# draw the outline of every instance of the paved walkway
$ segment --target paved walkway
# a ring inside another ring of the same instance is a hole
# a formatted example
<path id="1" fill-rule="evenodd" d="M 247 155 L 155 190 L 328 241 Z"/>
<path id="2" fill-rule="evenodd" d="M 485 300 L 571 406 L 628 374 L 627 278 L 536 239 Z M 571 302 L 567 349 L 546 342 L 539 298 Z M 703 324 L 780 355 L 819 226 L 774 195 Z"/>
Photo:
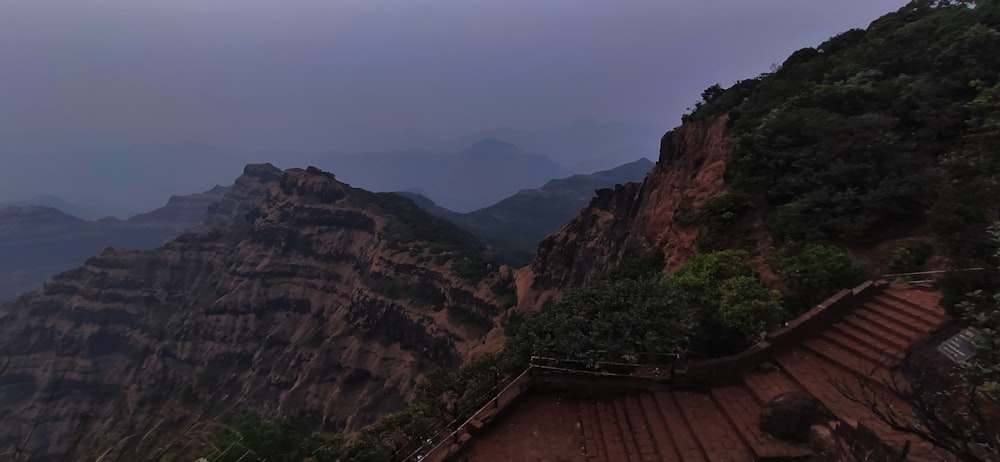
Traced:
<path id="1" fill-rule="evenodd" d="M 773 438 L 759 429 L 759 415 L 763 404 L 782 392 L 803 390 L 820 399 L 843 422 L 862 422 L 881 438 L 901 447 L 908 438 L 912 443 L 909 461 L 941 461 L 949 457 L 912 437 L 895 432 L 873 417 L 867 410 L 845 398 L 830 381 L 857 388 L 857 377 L 872 374 L 879 379 L 888 380 L 888 368 L 900 363 L 909 344 L 947 319 L 938 305 L 939 294 L 906 286 L 890 287 L 810 340 L 783 350 L 735 385 L 713 388 L 705 392 L 685 391 L 663 392 L 626 392 L 596 399 L 575 399 L 555 394 L 537 393 L 526 398 L 484 434 L 476 437 L 457 460 L 482 462 L 503 461 L 596 461 L 661 462 L 746 461 L 765 459 L 807 457 L 812 453 L 808 447 Z"/>

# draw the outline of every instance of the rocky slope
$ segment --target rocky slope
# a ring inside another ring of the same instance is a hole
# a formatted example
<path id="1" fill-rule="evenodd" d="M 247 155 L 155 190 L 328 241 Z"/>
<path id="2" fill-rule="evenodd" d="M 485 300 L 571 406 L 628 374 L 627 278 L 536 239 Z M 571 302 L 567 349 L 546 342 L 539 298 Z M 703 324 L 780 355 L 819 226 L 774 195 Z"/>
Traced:
<path id="1" fill-rule="evenodd" d="M 0 306 L 0 352 L 7 364 L 0 378 L 0 454 L 19 448 L 33 460 L 77 459 L 100 449 L 129 461 L 169 431 L 187 430 L 186 441 L 196 438 L 197 428 L 187 427 L 201 417 L 245 408 L 268 415 L 291 413 L 311 415 L 327 429 L 354 429 L 404 405 L 423 371 L 433 364 L 452 365 L 493 326 L 497 296 L 504 284 L 500 273 L 480 256 L 463 231 L 428 215 L 400 196 L 372 194 L 337 182 L 332 175 L 314 169 L 279 172 L 268 165 L 252 165 L 212 210 L 206 226 L 148 252 L 108 250 L 45 284 L 44 288 Z"/>
<path id="2" fill-rule="evenodd" d="M 208 206 L 221 198 L 227 188 L 217 187 L 205 192 L 184 196 L 172 196 L 166 205 L 153 211 L 123 220 L 108 218 L 92 221 L 80 219 L 53 208 L 40 206 L 16 206 L 0 207 L 0 281 L 0 300 L 8 300 L 21 293 L 41 286 L 42 282 L 59 272 L 75 267 L 107 247 L 138 249 L 148 249 L 160 245 L 184 230 L 201 223 L 206 217 Z"/>
<path id="3" fill-rule="evenodd" d="M 663 136 L 658 162 L 641 184 L 633 183 L 597 191 L 597 195 L 586 208 L 541 243 L 535 261 L 518 272 L 518 286 L 526 297 L 521 306 L 533 306 L 542 292 L 550 290 L 565 291 L 599 278 L 626 259 L 648 257 L 659 251 L 666 257 L 668 270 L 676 267 L 688 260 L 695 250 L 694 242 L 696 230 L 674 218 L 686 210 L 699 207 L 709 199 L 723 193 L 727 189 L 723 177 L 727 155 L 732 142 L 725 134 L 726 118 L 721 117 L 712 120 L 685 124 Z"/>

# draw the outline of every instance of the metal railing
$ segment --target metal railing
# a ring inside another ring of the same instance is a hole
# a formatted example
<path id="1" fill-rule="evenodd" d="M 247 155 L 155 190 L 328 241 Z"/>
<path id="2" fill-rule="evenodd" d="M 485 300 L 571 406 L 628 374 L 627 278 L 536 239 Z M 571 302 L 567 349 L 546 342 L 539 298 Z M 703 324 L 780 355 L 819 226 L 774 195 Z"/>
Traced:
<path id="1" fill-rule="evenodd" d="M 546 371 L 590 375 L 639 377 L 656 378 L 666 380 L 671 379 L 677 370 L 679 355 L 671 353 L 661 354 L 630 355 L 626 361 L 607 361 L 587 359 L 568 359 L 537 356 L 531 356 L 531 364 L 534 368 Z"/>
<path id="2" fill-rule="evenodd" d="M 508 404 L 518 397 L 525 389 L 524 385 L 530 382 L 531 365 L 518 375 L 508 378 L 492 388 L 492 397 L 486 401 L 479 409 L 466 419 L 458 418 L 444 425 L 432 424 L 431 427 L 437 427 L 436 433 L 420 440 L 415 449 L 409 450 L 414 444 L 408 445 L 396 452 L 397 456 L 396 460 L 404 462 L 430 460 L 441 460 L 442 456 L 441 452 L 447 452 L 451 444 L 458 442 L 459 436 L 474 421 L 480 420 L 484 414 L 491 412 Z M 397 457 L 402 454 L 406 454 L 401 458 Z"/>
<path id="3" fill-rule="evenodd" d="M 677 369 L 679 355 L 672 353 L 637 353 L 624 356 L 627 362 L 621 361 L 578 359 L 564 359 L 539 356 L 532 356 L 528 367 L 518 374 L 499 381 L 485 396 L 490 396 L 478 410 L 465 419 L 458 418 L 446 423 L 442 420 L 435 420 L 421 432 L 421 438 L 413 441 L 394 452 L 394 459 L 402 462 L 433 461 L 443 460 L 448 453 L 452 444 L 458 443 L 462 433 L 467 432 L 473 422 L 484 422 L 485 417 L 493 414 L 510 404 L 529 388 L 533 374 L 541 372 L 556 372 L 583 375 L 638 377 L 670 380 Z M 607 356 L 606 352 L 590 352 L 592 357 Z"/>
<path id="4" fill-rule="evenodd" d="M 939 276 L 950 273 L 982 271 L 993 270 L 993 268 L 981 267 L 976 268 L 954 269 L 916 272 L 884 274 L 880 277 L 885 280 L 897 280 L 901 279 L 905 282 L 913 284 L 933 282 L 939 280 Z M 925 277 L 927 278 L 917 280 L 909 279 L 918 277 Z"/>

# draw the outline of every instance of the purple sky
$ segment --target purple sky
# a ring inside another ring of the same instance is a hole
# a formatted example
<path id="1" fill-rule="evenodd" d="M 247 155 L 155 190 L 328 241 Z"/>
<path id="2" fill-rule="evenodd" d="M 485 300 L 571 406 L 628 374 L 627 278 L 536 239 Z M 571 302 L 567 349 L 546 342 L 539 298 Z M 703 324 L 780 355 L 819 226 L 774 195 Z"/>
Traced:
<path id="1" fill-rule="evenodd" d="M 814 45 L 848 28 L 866 26 L 870 21 L 907 3 L 903 0 L 355 0 L 0 0 L 0 200 L 90 186 L 71 181 L 81 168 L 62 152 L 96 150 L 104 145 L 202 143 L 244 150 L 347 150 L 386 149 L 422 137 L 447 139 L 498 126 L 540 130 L 584 118 L 672 127 L 705 86 L 756 76 L 798 48 Z M 106 192 L 81 195 L 83 201 L 101 201 L 122 193 L 123 188 L 96 188 Z M 172 187 L 182 193 L 206 188 L 181 182 Z M 161 149 L 134 156 L 164 156 Z M 125 154 L 108 157 L 119 162 Z"/>

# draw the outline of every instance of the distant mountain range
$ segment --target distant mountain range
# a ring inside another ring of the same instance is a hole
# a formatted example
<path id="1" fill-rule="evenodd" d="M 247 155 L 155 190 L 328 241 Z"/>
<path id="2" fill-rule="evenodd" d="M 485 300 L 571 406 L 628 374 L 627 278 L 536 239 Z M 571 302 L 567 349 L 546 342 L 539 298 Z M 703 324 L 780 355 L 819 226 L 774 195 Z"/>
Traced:
<path id="1" fill-rule="evenodd" d="M 95 220 L 112 216 L 127 216 L 136 212 L 125 208 L 104 205 L 100 206 L 96 205 L 83 205 L 71 202 L 55 195 L 47 194 L 34 197 L 26 200 L 8 201 L 0 202 L 0 209 L 8 207 L 47 207 L 55 209 L 72 216 L 86 220 Z"/>
<path id="2" fill-rule="evenodd" d="M 666 127 L 659 126 L 609 122 L 592 120 L 577 120 L 570 123 L 552 128 L 539 130 L 525 130 L 507 127 L 483 131 L 460 139 L 459 144 L 465 145 L 483 138 L 497 138 L 516 145 L 528 151 L 543 154 L 565 168 L 568 174 L 586 173 L 610 169 L 641 157 L 654 156 L 658 151 L 658 141 Z"/>
<path id="3" fill-rule="evenodd" d="M 427 136 L 419 133 L 348 141 L 324 148 L 297 149 L 247 148 L 192 142 L 148 142 L 96 139 L 26 144 L 0 139 L 0 151 L 16 155 L 43 154 L 54 160 L 44 168 L 8 163 L 0 171 L 0 205 L 37 205 L 53 207 L 80 218 L 95 219 L 112 216 L 122 219 L 155 208 L 168 195 L 203 190 L 214 184 L 227 184 L 232 172 L 249 163 L 269 161 L 283 168 L 313 165 L 335 173 L 343 180 L 371 191 L 415 191 L 423 193 L 441 205 L 464 212 L 488 206 L 524 188 L 536 187 L 549 179 L 609 169 L 641 157 L 653 158 L 658 151 L 657 141 L 666 127 L 581 120 L 550 128 L 529 130 L 506 127 L 484 130 L 448 138 Z M 501 163 L 486 152 L 492 149 L 515 156 Z M 450 186 L 457 179 L 476 186 L 470 191 Z M 466 159 L 463 154 L 487 154 L 484 159 L 477 155 Z"/>
<path id="4" fill-rule="evenodd" d="M 460 213 L 441 207 L 428 198 L 412 192 L 399 193 L 412 199 L 419 206 L 431 213 L 472 231 L 484 238 L 507 263 L 518 267 L 530 261 L 539 242 L 579 212 L 595 196 L 595 190 L 612 187 L 617 184 L 641 181 L 654 164 L 646 158 L 640 159 L 612 169 L 589 174 L 574 175 L 567 178 L 550 180 L 539 188 L 525 189 L 490 206 L 468 213 Z"/>
<path id="5" fill-rule="evenodd" d="M 455 154 L 414 150 L 330 157 L 317 166 L 336 173 L 338 178 L 353 185 L 375 191 L 392 191 L 405 190 L 418 193 L 449 209 L 465 212 L 474 210 L 496 202 L 521 189 L 533 187 L 550 179 L 566 176 L 569 171 L 545 156 L 526 152 L 515 145 L 495 138 L 484 138 L 466 147 Z"/>
<path id="6" fill-rule="evenodd" d="M 171 197 L 166 205 L 158 209 L 123 220 L 109 217 L 91 221 L 80 218 L 53 207 L 37 205 L 0 205 L 0 269 L 0 300 L 5 300 L 36 287 L 53 275 L 76 266 L 108 247 L 124 249 L 148 249 L 158 246 L 186 229 L 201 223 L 205 218 L 209 205 L 221 199 L 227 188 L 218 186 L 208 191 L 192 195 Z M 53 198 L 52 203 L 57 205 L 70 203 Z"/>

